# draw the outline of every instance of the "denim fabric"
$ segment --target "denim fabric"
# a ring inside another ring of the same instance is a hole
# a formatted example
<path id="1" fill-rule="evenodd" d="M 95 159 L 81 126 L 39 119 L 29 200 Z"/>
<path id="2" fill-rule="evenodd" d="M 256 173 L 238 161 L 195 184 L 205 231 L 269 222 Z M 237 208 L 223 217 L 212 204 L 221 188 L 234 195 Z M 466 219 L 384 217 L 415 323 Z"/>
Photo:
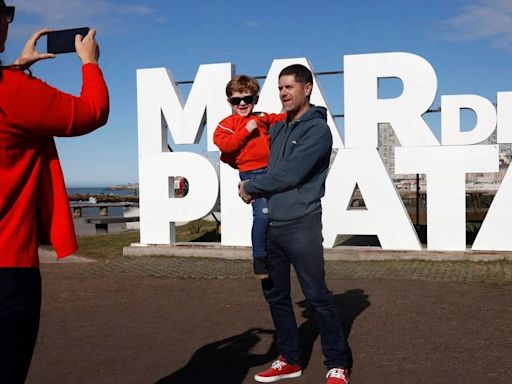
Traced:
<path id="1" fill-rule="evenodd" d="M 325 357 L 325 365 L 329 369 L 336 367 L 347 367 L 347 348 L 338 313 L 330 292 L 326 286 L 323 255 L 321 214 L 314 214 L 285 224 L 271 221 L 267 236 L 267 262 L 271 278 L 262 281 L 263 293 L 269 305 L 276 330 L 278 348 L 280 353 L 288 363 L 295 364 L 301 362 L 301 354 L 298 330 L 292 304 L 290 290 L 290 266 L 293 266 L 305 297 L 313 308 L 316 321 L 320 332 L 322 349 Z"/>
<path id="2" fill-rule="evenodd" d="M 251 234 L 253 257 L 257 258 L 266 256 L 266 249 L 265 245 L 268 225 L 269 221 L 268 208 L 268 203 L 266 198 L 258 198 L 252 202 L 253 218 L 253 222 Z M 240 179 L 243 181 L 248 180 L 260 175 L 265 174 L 266 170 L 264 167 L 263 169 L 251 170 L 253 171 L 240 172 Z"/>
<path id="3" fill-rule="evenodd" d="M 41 301 L 41 276 L 38 268 L 0 268 L 0 383 L 21 384 L 25 382 L 37 337 L 39 325 Z"/>

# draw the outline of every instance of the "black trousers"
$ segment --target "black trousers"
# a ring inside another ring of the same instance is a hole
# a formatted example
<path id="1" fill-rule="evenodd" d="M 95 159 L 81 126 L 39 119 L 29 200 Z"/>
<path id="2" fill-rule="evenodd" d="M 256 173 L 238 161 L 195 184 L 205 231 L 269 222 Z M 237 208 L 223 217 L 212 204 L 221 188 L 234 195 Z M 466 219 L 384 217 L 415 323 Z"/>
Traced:
<path id="1" fill-rule="evenodd" d="M 24 384 L 32 357 L 38 333 L 41 303 L 41 276 L 38 268 L 0 268 L 0 384 Z"/>

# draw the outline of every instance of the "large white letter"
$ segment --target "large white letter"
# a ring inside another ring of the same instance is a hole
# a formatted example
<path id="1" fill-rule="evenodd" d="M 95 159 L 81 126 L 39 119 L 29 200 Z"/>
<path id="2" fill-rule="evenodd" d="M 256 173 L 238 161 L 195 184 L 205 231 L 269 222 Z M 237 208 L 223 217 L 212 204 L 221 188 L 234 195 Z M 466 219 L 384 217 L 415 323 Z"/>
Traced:
<path id="1" fill-rule="evenodd" d="M 404 174 L 417 173 L 427 174 L 427 237 L 429 250 L 445 250 L 462 251 L 466 249 L 466 207 L 465 174 L 477 172 L 497 172 L 499 166 L 498 145 L 474 145 L 470 146 L 428 147 L 407 148 L 399 147 L 395 148 L 395 172 Z"/>
<path id="2" fill-rule="evenodd" d="M 441 97 L 441 138 L 442 145 L 467 145 L 480 143 L 486 139 L 492 134 L 496 127 L 496 110 L 490 101 L 480 96 L 474 95 L 450 95 Z M 469 131 L 461 131 L 460 126 L 460 113 L 461 109 L 470 109 L 475 112 L 477 119 L 475 127 Z"/>
<path id="3" fill-rule="evenodd" d="M 146 153 L 151 153 L 159 146 L 165 148 L 167 143 L 166 137 L 160 133 L 163 117 L 175 144 L 193 144 L 199 142 L 205 118 L 205 110 L 208 130 L 208 150 L 218 150 L 213 143 L 213 133 L 219 121 L 232 112 L 226 100 L 225 87 L 232 76 L 234 68 L 229 62 L 222 64 L 209 64 L 200 66 L 185 104 L 183 97 L 170 70 L 160 68 L 137 70 L 138 121 L 139 127 L 139 152 Z"/>
<path id="4" fill-rule="evenodd" d="M 378 147 L 378 123 L 390 123 L 396 134 L 402 146 L 435 146 L 440 144 L 422 117 L 433 103 L 437 89 L 437 79 L 433 68 L 426 60 L 417 55 L 406 53 L 384 53 L 380 54 L 349 55 L 344 57 L 345 148 Z M 403 92 L 399 97 L 390 99 L 378 99 L 378 82 L 379 78 L 399 78 L 403 84 Z"/>
<path id="5" fill-rule="evenodd" d="M 330 169 L 326 183 L 326 192 L 323 202 L 323 216 L 325 244 L 332 248 L 337 234 L 356 234 L 377 235 L 383 249 L 420 250 L 421 246 L 406 210 L 375 148 L 359 148 L 357 149 L 340 149 Z M 348 210 L 348 206 L 356 184 L 359 186 L 367 209 Z"/>
<path id="6" fill-rule="evenodd" d="M 214 64 L 201 66 L 185 107 L 179 90 L 170 74 L 164 68 L 137 70 L 137 98 L 138 120 L 141 243 L 156 244 L 166 244 L 175 241 L 174 221 L 186 221 L 201 218 L 210 212 L 214 205 L 218 195 L 218 179 L 215 169 L 207 159 L 194 153 L 170 153 L 167 144 L 167 126 L 176 144 L 191 144 L 199 141 L 205 109 L 207 110 L 209 126 L 213 130 L 220 118 L 230 113 L 223 92 L 226 83 L 231 78 L 232 68 L 231 64 Z M 189 190 L 186 197 L 178 199 L 173 198 L 173 181 L 176 176 L 185 177 L 189 183 Z"/>
<path id="7" fill-rule="evenodd" d="M 499 144 L 512 143 L 512 92 L 497 92 L 497 141 Z"/>
<path id="8" fill-rule="evenodd" d="M 510 224 L 512 221 L 512 172 L 509 168 L 496 194 L 488 211 L 472 247 L 472 250 L 512 251 L 512 240 Z"/>
<path id="9" fill-rule="evenodd" d="M 222 245 L 233 246 L 251 246 L 252 209 L 251 205 L 245 204 L 238 195 L 238 183 L 240 182 L 239 173 L 228 165 L 221 162 L 220 165 L 221 196 L 222 218 L 222 235 L 221 237 Z"/>
<path id="10" fill-rule="evenodd" d="M 139 178 L 140 200 L 140 213 L 141 243 L 148 244 L 168 244 L 175 241 L 174 221 L 189 221 L 203 217 L 210 213 L 213 208 L 218 196 L 218 180 L 216 171 L 208 159 L 195 153 L 185 152 L 161 153 L 141 156 L 139 160 L 140 173 Z M 188 182 L 188 194 L 182 198 L 174 198 L 174 180 L 175 176 L 184 176 Z"/>

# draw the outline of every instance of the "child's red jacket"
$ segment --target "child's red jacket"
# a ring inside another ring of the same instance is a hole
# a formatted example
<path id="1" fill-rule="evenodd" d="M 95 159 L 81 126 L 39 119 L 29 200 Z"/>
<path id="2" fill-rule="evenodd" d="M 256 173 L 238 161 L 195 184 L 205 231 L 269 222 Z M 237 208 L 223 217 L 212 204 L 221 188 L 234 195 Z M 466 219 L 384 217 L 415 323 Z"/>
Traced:
<path id="1" fill-rule="evenodd" d="M 280 114 L 254 113 L 246 117 L 234 114 L 222 120 L 217 127 L 214 133 L 214 142 L 219 148 L 221 152 L 221 160 L 241 172 L 254 170 L 266 167 L 268 163 L 270 155 L 270 137 L 268 133 L 269 127 L 275 123 L 286 119 L 286 113 Z M 245 125 L 251 120 L 256 120 L 258 126 L 250 134 Z"/>

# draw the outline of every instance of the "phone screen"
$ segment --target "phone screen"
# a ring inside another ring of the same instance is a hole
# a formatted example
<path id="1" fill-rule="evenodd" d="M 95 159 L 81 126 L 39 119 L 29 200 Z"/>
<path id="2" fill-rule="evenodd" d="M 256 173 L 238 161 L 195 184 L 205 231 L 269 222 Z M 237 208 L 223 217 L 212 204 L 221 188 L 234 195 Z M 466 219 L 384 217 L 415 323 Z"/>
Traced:
<path id="1" fill-rule="evenodd" d="M 78 28 L 48 32 L 47 37 L 47 52 L 57 54 L 62 53 L 75 52 L 75 36 L 78 34 L 85 36 L 89 31 L 89 27 L 84 27 L 82 28 Z"/>

